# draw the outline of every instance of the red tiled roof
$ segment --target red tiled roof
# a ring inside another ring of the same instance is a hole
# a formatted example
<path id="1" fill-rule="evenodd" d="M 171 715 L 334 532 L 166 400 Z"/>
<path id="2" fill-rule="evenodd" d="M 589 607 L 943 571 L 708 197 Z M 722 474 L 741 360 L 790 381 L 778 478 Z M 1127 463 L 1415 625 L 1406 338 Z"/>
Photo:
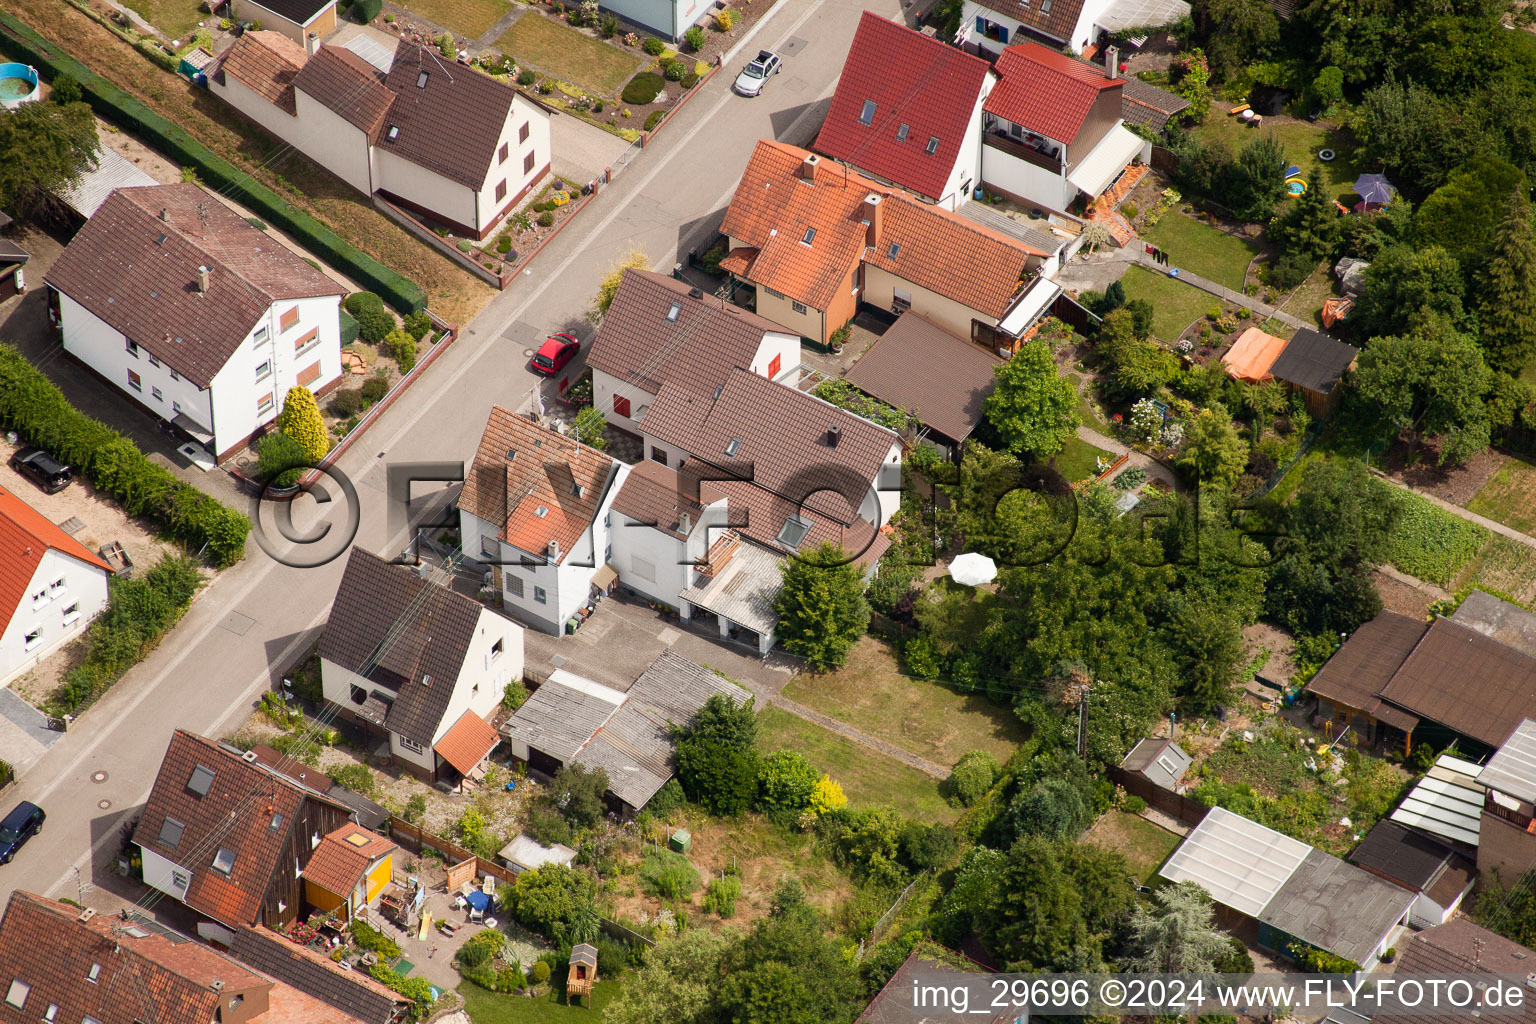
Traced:
<path id="1" fill-rule="evenodd" d="M 268 30 L 246 32 L 222 55 L 214 76 L 233 78 L 291 116 L 296 113 L 293 82 L 307 58 L 302 46 L 277 32 Z"/>
<path id="2" fill-rule="evenodd" d="M 1122 80 L 1107 78 L 1101 69 L 1036 43 L 1006 47 L 995 66 L 1001 80 L 985 101 L 983 110 L 1058 142 L 1070 145 L 1081 129 L 1100 93 L 1109 89 L 1122 89 Z"/>
<path id="3" fill-rule="evenodd" d="M 16 610 L 27 596 L 27 589 L 46 551 L 53 549 L 111 573 L 110 566 L 30 506 L 13 492 L 0 487 L 0 634 L 5 629 Z"/>
<path id="4" fill-rule="evenodd" d="M 348 897 L 372 863 L 398 848 L 393 842 L 354 823 L 350 822 L 324 836 L 301 873 L 303 878 L 338 896 Z"/>
<path id="5" fill-rule="evenodd" d="M 253 226 L 196 183 L 120 188 L 110 194 L 45 275 L 46 281 L 199 387 L 206 388 L 275 301 L 341 294 L 344 289 L 290 250 Z M 197 279 L 200 265 L 211 269 L 207 294 L 199 294 Z"/>
<path id="6" fill-rule="evenodd" d="M 904 280 L 999 318 L 1018 291 L 1030 257 L 1046 255 L 1000 233 L 818 158 L 808 181 L 801 177 L 808 151 L 764 139 L 758 143 L 722 223 L 721 231 L 757 250 L 755 257 L 735 249 L 721 266 L 752 281 L 824 311 L 863 259 Z M 869 228 L 863 223 L 866 196 L 880 197 L 881 223 L 874 248 L 867 247 Z M 809 228 L 816 231 L 809 244 L 804 241 Z"/>
<path id="7" fill-rule="evenodd" d="M 550 540 L 560 545 L 556 563 L 563 563 L 592 523 L 617 466 L 613 459 L 589 447 L 542 427 L 500 406 L 493 407 L 459 499 L 459 508 L 500 529 L 500 539 L 529 555 L 545 557 Z"/>
<path id="8" fill-rule="evenodd" d="M 863 13 L 816 144 L 815 149 L 931 199 L 942 199 L 990 68 L 986 61 L 869 11 Z M 876 103 L 870 125 L 859 121 L 867 101 Z M 935 154 L 926 153 L 930 137 L 939 140 Z"/>
<path id="9" fill-rule="evenodd" d="M 434 747 L 434 751 L 441 756 L 462 775 L 469 775 L 485 758 L 499 741 L 499 734 L 482 718 L 471 710 L 467 710 Z"/>

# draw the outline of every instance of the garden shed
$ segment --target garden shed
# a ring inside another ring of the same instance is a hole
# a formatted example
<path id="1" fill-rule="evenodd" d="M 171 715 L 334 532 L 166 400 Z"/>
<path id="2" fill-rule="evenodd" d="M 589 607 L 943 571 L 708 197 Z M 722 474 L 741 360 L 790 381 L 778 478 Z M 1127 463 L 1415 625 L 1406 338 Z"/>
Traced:
<path id="1" fill-rule="evenodd" d="M 1443 843 L 1389 820 L 1377 824 L 1348 858 L 1349 862 L 1398 885 L 1416 895 L 1410 909 L 1409 923 L 1417 927 L 1431 927 L 1444 923 L 1458 908 L 1476 880 L 1476 865 Z"/>
<path id="2" fill-rule="evenodd" d="M 562 844 L 543 845 L 527 834 L 521 833 L 499 851 L 498 857 L 509 869 L 518 874 L 550 865 L 569 866 L 574 862 L 576 850 Z"/>
<path id="3" fill-rule="evenodd" d="M 1142 739 L 1126 757 L 1120 766 L 1125 771 L 1142 776 L 1161 788 L 1177 791 L 1179 782 L 1192 763 L 1191 756 L 1170 738 Z"/>

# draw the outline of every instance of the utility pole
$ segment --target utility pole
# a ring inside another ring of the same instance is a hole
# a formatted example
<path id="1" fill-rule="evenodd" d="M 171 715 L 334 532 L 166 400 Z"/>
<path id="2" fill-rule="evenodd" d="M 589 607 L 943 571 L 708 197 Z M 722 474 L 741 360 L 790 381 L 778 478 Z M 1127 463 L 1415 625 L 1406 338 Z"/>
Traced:
<path id="1" fill-rule="evenodd" d="M 1170 719 L 1170 739 L 1176 740 L 1176 712 L 1171 711 L 1169 715 Z"/>
<path id="2" fill-rule="evenodd" d="M 1078 712 L 1078 725 L 1077 750 L 1079 758 L 1086 758 L 1086 738 L 1087 734 L 1086 709 L 1092 686 L 1092 679 L 1085 673 L 1073 673 L 1064 693 L 1064 701 L 1068 707 L 1075 705 Z"/>

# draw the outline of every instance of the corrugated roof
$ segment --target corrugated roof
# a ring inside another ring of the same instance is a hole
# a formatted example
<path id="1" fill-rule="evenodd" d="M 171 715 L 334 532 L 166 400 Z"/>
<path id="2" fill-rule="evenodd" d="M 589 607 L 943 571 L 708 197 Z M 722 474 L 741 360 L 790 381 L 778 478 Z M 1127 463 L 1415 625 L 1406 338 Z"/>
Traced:
<path id="1" fill-rule="evenodd" d="M 1159 873 L 1173 882 L 1192 881 L 1204 888 L 1214 900 L 1250 917 L 1257 917 L 1312 851 L 1308 845 L 1218 806 L 1211 808 L 1203 820 L 1178 847 Z"/>
<path id="2" fill-rule="evenodd" d="M 1392 820 L 1450 841 L 1476 847 L 1479 841 L 1480 825 L 1486 790 L 1474 780 L 1481 767 L 1443 753 L 1431 769 L 1412 789 L 1390 816 Z"/>
<path id="3" fill-rule="evenodd" d="M 113 149 L 103 146 L 98 152 L 95 166 L 82 172 L 76 183 L 59 188 L 59 196 L 79 217 L 90 219 L 115 189 L 122 188 L 156 186 L 160 183 Z"/>
<path id="4" fill-rule="evenodd" d="M 1306 390 L 1322 394 L 1328 394 L 1353 364 L 1359 352 L 1357 348 L 1334 339 L 1314 329 L 1303 327 L 1298 330 L 1275 359 L 1269 371 L 1275 378 L 1288 382 Z"/>
<path id="5" fill-rule="evenodd" d="M 1419 716 L 1491 746 L 1499 746 L 1525 718 L 1536 717 L 1536 660 L 1451 619 L 1438 618 L 1381 692 L 1381 697 Z"/>
<path id="6" fill-rule="evenodd" d="M 618 710 L 625 698 L 622 692 L 557 669 L 502 726 L 502 735 L 514 743 L 523 743 L 552 757 L 564 764 L 573 760 L 587 742 Z"/>
<path id="7" fill-rule="evenodd" d="M 435 752 L 440 755 L 462 775 L 470 775 L 501 739 L 490 724 L 471 710 L 467 710 L 434 747 Z"/>
<path id="8" fill-rule="evenodd" d="M 1527 802 L 1536 802 L 1536 721 L 1528 718 L 1523 721 L 1496 752 L 1477 776 L 1476 781 L 1494 791 L 1515 797 Z"/>
<path id="9" fill-rule="evenodd" d="M 1384 938 L 1403 920 L 1416 894 L 1324 852 L 1309 848 L 1307 855 L 1257 916 L 1260 921 L 1315 947 L 1366 966 Z"/>
<path id="10" fill-rule="evenodd" d="M 1036 43 L 1006 47 L 994 67 L 1001 79 L 985 100 L 983 110 L 1060 143 L 1072 145 L 1100 95 L 1107 90 L 1120 90 L 1124 84 L 1120 79 L 1107 77 L 1102 69 Z"/>
<path id="11" fill-rule="evenodd" d="M 986 61 L 867 9 L 862 15 L 814 148 L 934 201 L 946 198 L 944 193 L 969 131 L 971 117 L 991 69 Z M 936 139 L 934 153 L 927 152 L 931 139 Z"/>
<path id="12" fill-rule="evenodd" d="M 955 441 L 965 440 L 981 421 L 983 403 L 993 389 L 995 369 L 1005 364 L 988 350 L 956 337 L 910 310 L 898 319 L 847 373 L 845 379 L 860 390 L 896 408 L 916 413 L 923 422 Z"/>
<path id="13" fill-rule="evenodd" d="M 502 859 L 516 864 L 526 869 L 535 869 L 549 864 L 562 865 L 569 865 L 575 860 L 576 850 L 561 844 L 542 845 L 526 833 L 521 833 L 499 851 L 498 856 Z"/>

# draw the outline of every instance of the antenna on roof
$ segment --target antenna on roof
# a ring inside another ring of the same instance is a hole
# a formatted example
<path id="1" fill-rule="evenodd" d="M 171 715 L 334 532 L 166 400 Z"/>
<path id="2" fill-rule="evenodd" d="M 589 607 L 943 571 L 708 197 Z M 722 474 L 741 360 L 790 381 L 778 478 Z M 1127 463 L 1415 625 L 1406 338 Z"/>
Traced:
<path id="1" fill-rule="evenodd" d="M 454 78 L 449 66 L 444 64 L 441 58 L 424 45 L 417 43 L 418 56 L 430 57 L 447 76 L 449 81 L 453 82 Z"/>

